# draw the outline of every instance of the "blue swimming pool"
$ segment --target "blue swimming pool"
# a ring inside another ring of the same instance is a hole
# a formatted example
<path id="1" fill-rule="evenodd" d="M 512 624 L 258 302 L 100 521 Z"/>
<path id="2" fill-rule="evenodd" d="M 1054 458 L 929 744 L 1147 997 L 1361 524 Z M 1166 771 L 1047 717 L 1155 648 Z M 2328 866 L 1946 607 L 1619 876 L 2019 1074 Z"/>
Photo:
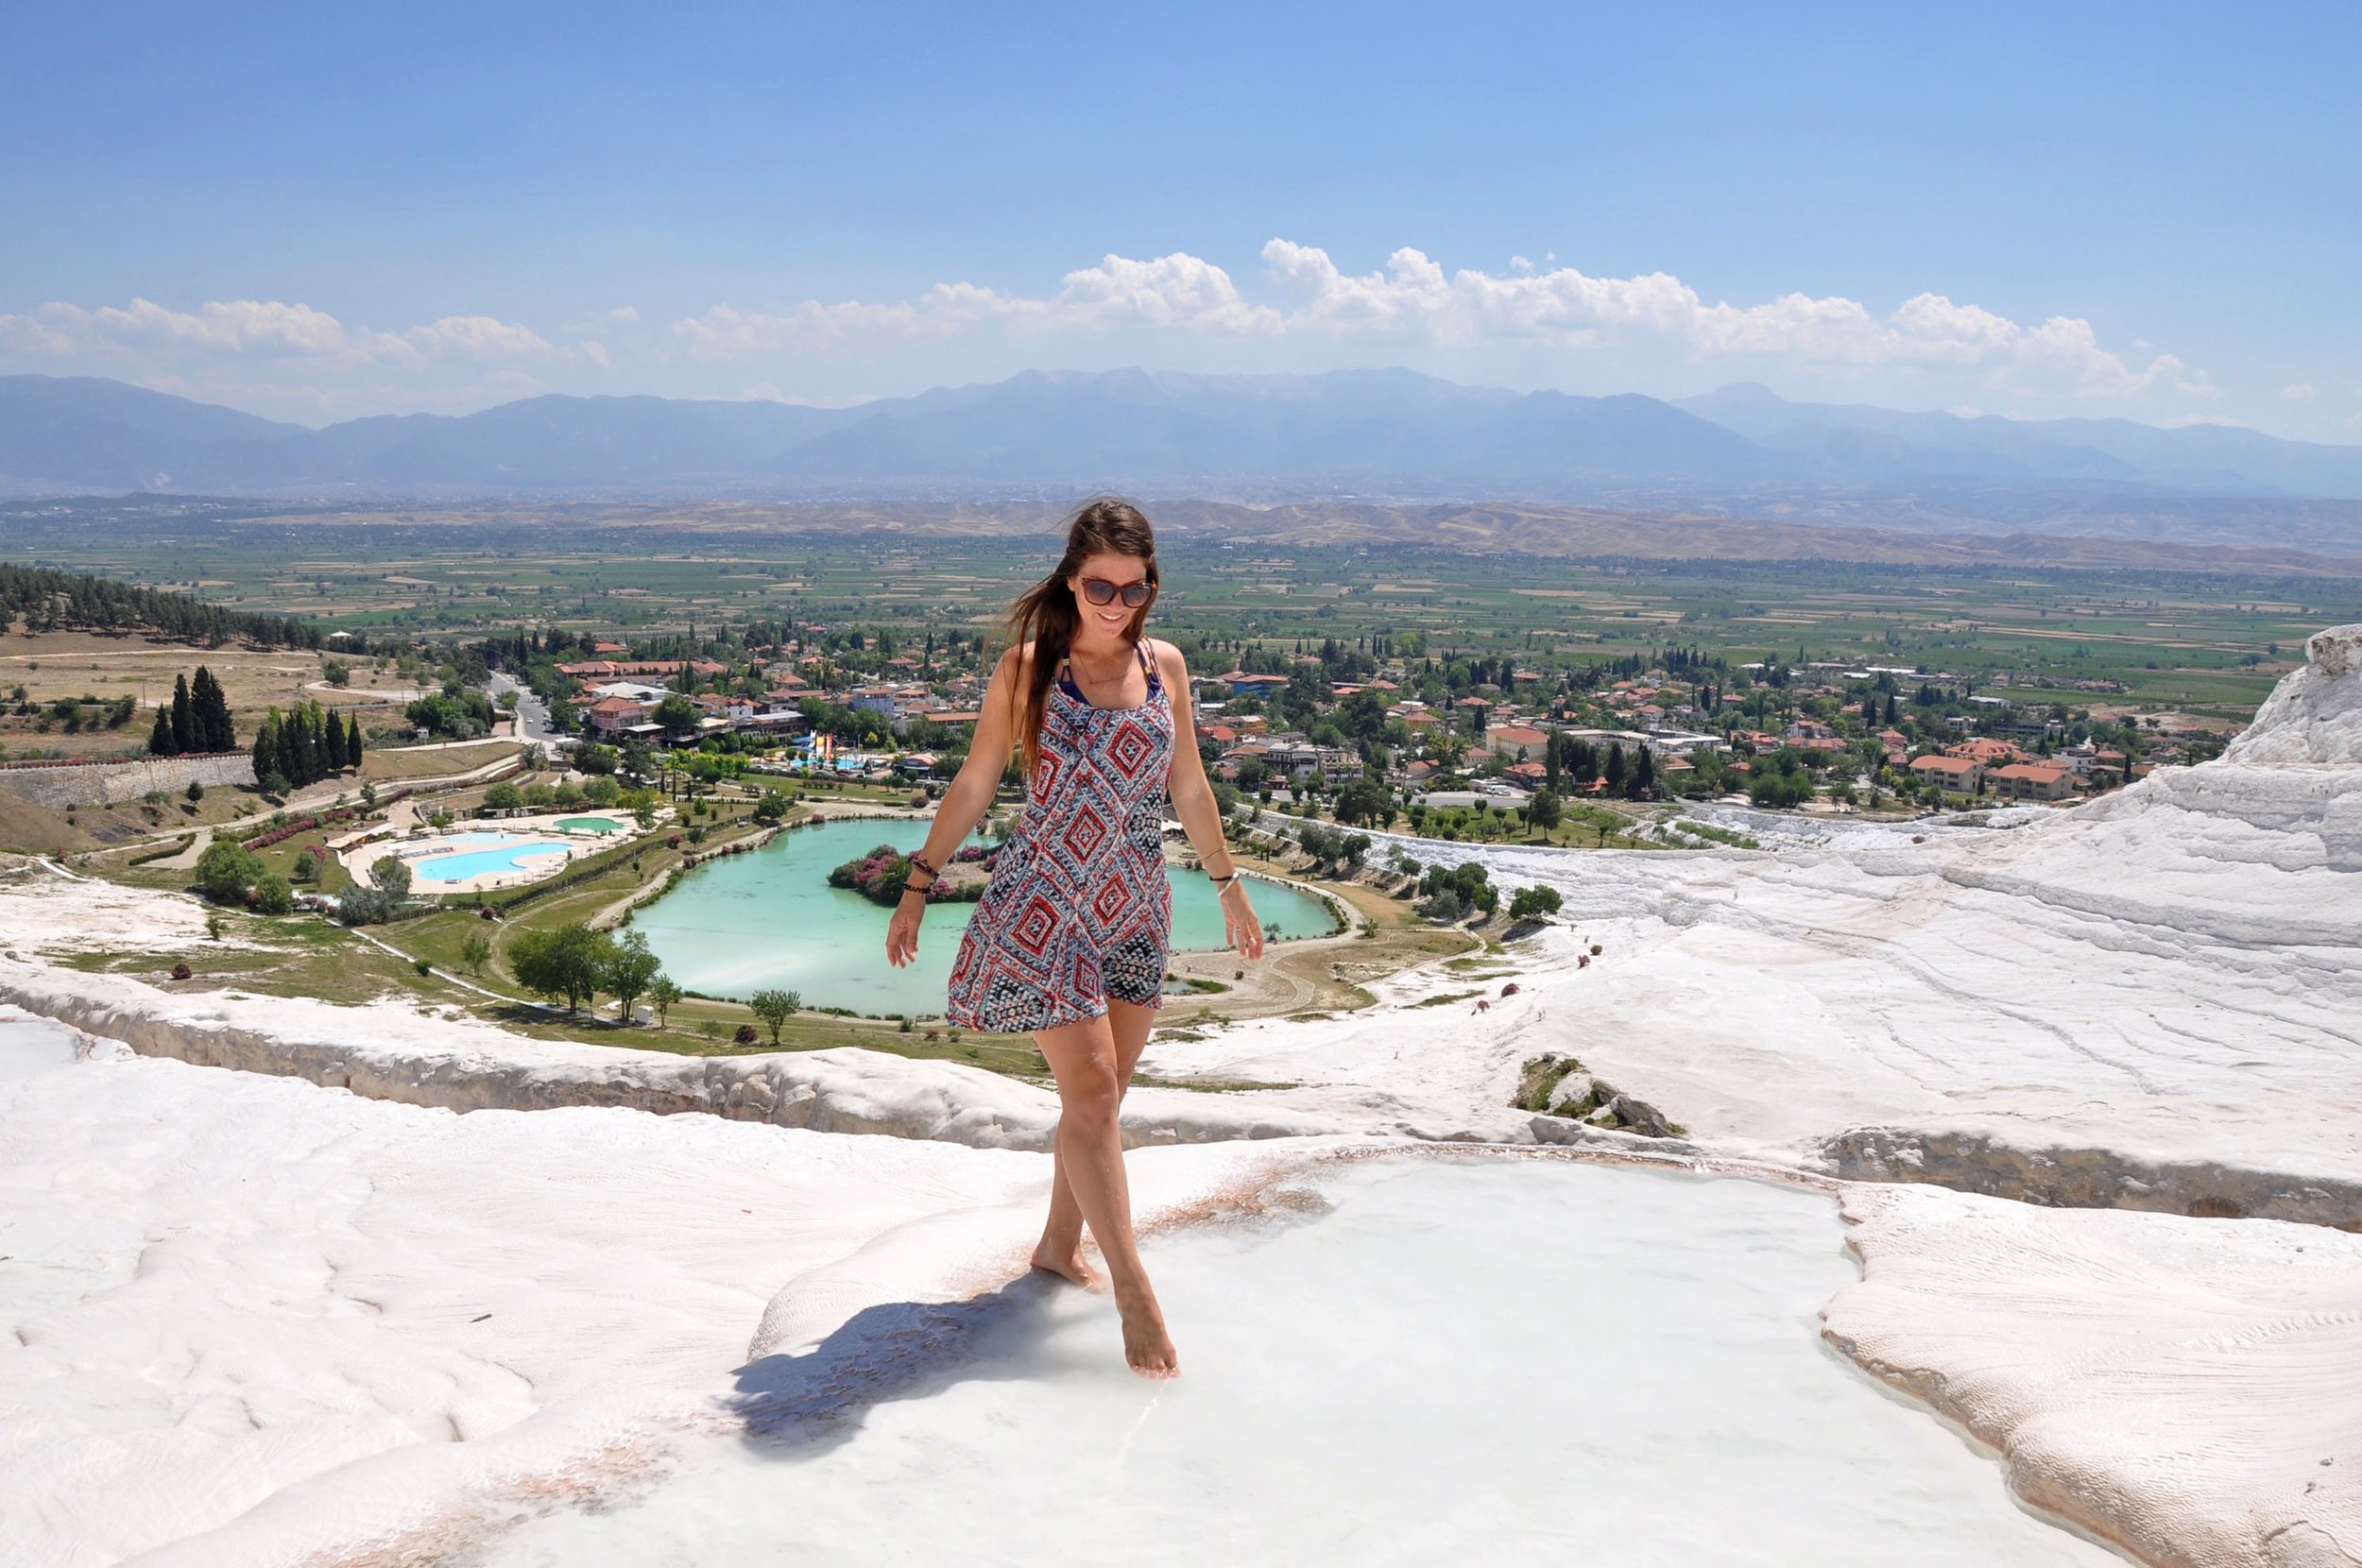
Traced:
<path id="1" fill-rule="evenodd" d="M 414 877 L 420 881 L 455 881 L 488 874 L 510 873 L 525 869 L 525 858 L 564 853 L 570 846 L 565 841 L 492 833 L 453 835 L 445 842 L 454 844 L 480 844 L 489 846 L 448 854 L 438 854 L 413 862 Z"/>

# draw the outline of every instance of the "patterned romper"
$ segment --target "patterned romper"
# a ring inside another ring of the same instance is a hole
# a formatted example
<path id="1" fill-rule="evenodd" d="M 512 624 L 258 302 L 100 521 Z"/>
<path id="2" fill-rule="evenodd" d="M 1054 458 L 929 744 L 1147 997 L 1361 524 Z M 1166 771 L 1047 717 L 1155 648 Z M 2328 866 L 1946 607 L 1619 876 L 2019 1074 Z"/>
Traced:
<path id="1" fill-rule="evenodd" d="M 1174 715 L 1145 642 L 1136 645 L 1150 682 L 1144 702 L 1132 708 L 1101 708 L 1088 704 L 1071 679 L 1070 664 L 1063 662 L 1044 711 L 1036 761 L 1017 835 L 1002 849 L 962 942 L 950 980 L 947 1016 L 955 1025 L 994 1032 L 1031 1032 L 1105 1014 L 1108 997 L 1151 1007 L 1160 1006 L 1171 924 L 1171 889 L 1162 852 L 1162 829 L 1174 739 Z"/>

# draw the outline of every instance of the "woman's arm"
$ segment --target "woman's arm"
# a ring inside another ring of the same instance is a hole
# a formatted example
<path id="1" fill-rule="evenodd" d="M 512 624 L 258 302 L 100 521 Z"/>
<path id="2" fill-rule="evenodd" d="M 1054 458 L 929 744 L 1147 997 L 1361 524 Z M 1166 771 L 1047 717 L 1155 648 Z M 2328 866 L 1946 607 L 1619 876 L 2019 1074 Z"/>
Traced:
<path id="1" fill-rule="evenodd" d="M 920 858 L 940 870 L 989 810 L 1011 755 L 1015 737 L 1017 692 L 1023 668 L 1022 651 L 1014 647 L 1003 654 L 989 683 L 967 759 L 938 806 Z M 925 898 L 914 888 L 899 901 L 887 932 L 888 962 L 897 967 L 909 963 L 915 956 Z"/>
<path id="2" fill-rule="evenodd" d="M 1183 656 L 1170 643 L 1151 642 L 1168 693 L 1175 726 L 1174 752 L 1167 788 L 1173 809 L 1208 875 L 1224 881 L 1221 901 L 1230 944 L 1246 958 L 1260 957 L 1264 937 L 1224 836 L 1220 807 L 1205 771 L 1195 737 L 1190 679 Z"/>

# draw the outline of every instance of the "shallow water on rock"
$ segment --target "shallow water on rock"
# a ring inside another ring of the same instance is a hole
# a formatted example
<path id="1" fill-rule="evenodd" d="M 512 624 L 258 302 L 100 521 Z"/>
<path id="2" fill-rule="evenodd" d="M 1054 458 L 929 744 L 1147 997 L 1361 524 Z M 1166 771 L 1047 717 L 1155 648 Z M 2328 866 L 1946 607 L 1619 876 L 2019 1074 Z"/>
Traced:
<path id="1" fill-rule="evenodd" d="M 54 1020 L 10 1009 L 0 1009 L 0 1081 L 18 1079 L 73 1065 L 76 1060 L 77 1031 Z"/>
<path id="2" fill-rule="evenodd" d="M 2122 1560 L 2014 1507 L 1995 1463 L 1838 1358 L 1818 1340 L 1817 1308 L 1856 1274 L 1828 1199 L 1767 1185 L 1537 1160 L 1402 1157 L 1336 1167 L 1306 1185 L 1319 1199 L 1284 1219 L 1207 1225 L 1152 1237 L 1146 1252 L 1183 1355 L 1183 1378 L 1153 1386 L 1124 1372 L 1110 1303 L 1029 1279 L 970 1304 L 871 1308 L 817 1350 L 745 1368 L 729 1433 L 686 1437 L 669 1472 L 638 1494 L 526 1521 L 491 1556 L 508 1568 L 817 1562 L 1385 1562 L 1570 1560 L 1590 1564 L 1898 1564 L 1994 1568 Z"/>

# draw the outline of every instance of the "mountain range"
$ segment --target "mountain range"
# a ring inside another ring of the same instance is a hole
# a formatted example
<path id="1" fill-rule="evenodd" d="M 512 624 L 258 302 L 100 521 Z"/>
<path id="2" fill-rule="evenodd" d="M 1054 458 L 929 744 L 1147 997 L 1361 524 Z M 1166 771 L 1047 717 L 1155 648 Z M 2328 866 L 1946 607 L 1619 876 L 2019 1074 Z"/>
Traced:
<path id="1" fill-rule="evenodd" d="M 1672 402 L 1636 395 L 1590 397 L 1468 386 L 1397 368 L 1266 376 L 1045 372 L 830 410 L 779 402 L 547 395 L 461 416 L 378 416 L 311 429 L 92 377 L 0 376 L 0 495 L 153 491 L 329 500 L 682 496 L 813 497 L 1118 487 L 1157 494 L 1274 500 L 1319 497 L 1637 503 L 1775 515 L 1829 506 L 1876 521 L 1984 520 L 2025 528 L 2029 506 L 2107 513 L 2202 497 L 2215 516 L 2313 518 L 2292 538 L 2319 533 L 2319 501 L 2362 500 L 2362 447 L 2298 443 L 2231 426 L 2152 427 L 2120 419 L 2021 420 L 1791 401 L 1752 383 Z M 2329 528 L 2342 533 L 2352 508 L 2333 506 Z"/>

